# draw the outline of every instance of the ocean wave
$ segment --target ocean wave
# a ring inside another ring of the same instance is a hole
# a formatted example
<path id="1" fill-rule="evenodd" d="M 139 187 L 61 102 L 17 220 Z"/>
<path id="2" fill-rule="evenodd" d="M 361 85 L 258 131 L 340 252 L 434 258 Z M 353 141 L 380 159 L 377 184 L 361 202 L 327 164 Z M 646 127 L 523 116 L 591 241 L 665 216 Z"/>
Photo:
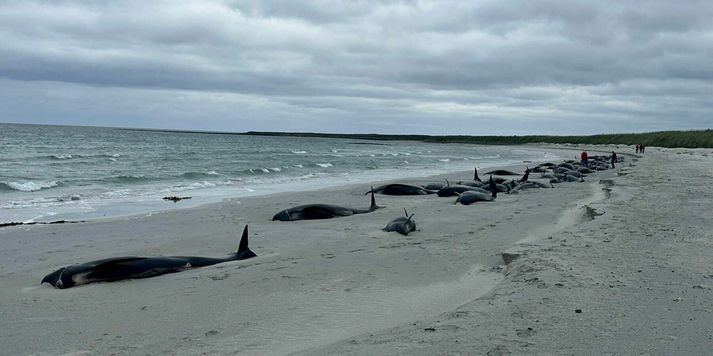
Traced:
<path id="1" fill-rule="evenodd" d="M 118 176 L 113 177 L 106 179 L 109 181 L 115 183 L 137 183 L 149 181 L 152 179 L 148 177 L 143 175 L 120 175 Z"/>
<path id="2" fill-rule="evenodd" d="M 266 168 L 252 168 L 242 171 L 246 173 L 261 175 L 259 174 L 267 174 L 271 173 L 270 169 Z"/>
<path id="3" fill-rule="evenodd" d="M 472 157 L 470 158 L 476 160 L 483 159 L 496 159 L 501 158 L 501 155 L 499 154 L 495 154 L 497 155 L 493 155 L 479 156 Z"/>
<path id="4" fill-rule="evenodd" d="M 449 162 L 452 160 L 448 159 L 440 159 L 437 161 L 444 162 Z"/>
<path id="5" fill-rule="evenodd" d="M 296 154 L 305 154 L 308 152 L 301 150 L 294 150 L 292 151 L 291 152 L 291 153 Z"/>
<path id="6" fill-rule="evenodd" d="M 218 172 L 212 171 L 207 171 L 203 172 L 191 172 L 183 173 L 181 176 L 184 178 L 192 179 L 196 179 L 219 176 Z"/>
<path id="7" fill-rule="evenodd" d="M 10 190 L 28 192 L 38 191 L 43 189 L 47 189 L 55 187 L 59 185 L 59 181 L 36 181 L 16 182 L 10 181 L 8 182 L 0 182 L 0 190 Z"/>
<path id="8" fill-rule="evenodd" d="M 317 166 L 324 168 L 333 167 L 333 164 L 331 163 L 316 163 Z"/>
<path id="9" fill-rule="evenodd" d="M 189 185 L 189 188 L 194 189 L 208 188 L 217 186 L 217 184 L 211 182 L 205 181 L 201 181 L 203 182 L 196 182 Z"/>
<path id="10" fill-rule="evenodd" d="M 60 160 L 72 159 L 73 157 L 73 155 L 69 154 L 57 154 L 55 155 L 48 156 L 50 157 L 48 158 Z"/>

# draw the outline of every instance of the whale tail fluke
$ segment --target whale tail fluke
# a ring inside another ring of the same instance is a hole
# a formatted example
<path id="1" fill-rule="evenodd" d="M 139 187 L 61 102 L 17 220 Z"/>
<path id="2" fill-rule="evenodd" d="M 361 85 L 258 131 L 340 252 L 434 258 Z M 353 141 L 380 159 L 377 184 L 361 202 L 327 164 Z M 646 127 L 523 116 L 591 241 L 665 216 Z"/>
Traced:
<path id="1" fill-rule="evenodd" d="M 489 179 L 489 187 L 491 191 L 491 195 L 493 198 L 497 198 L 497 186 L 493 179 L 492 174 Z"/>
<path id="2" fill-rule="evenodd" d="M 459 202 L 460 202 L 462 194 L 461 192 L 455 192 L 455 193 L 457 196 L 457 198 L 455 202 L 454 201 L 454 205 L 458 203 Z"/>
<path id="3" fill-rule="evenodd" d="M 243 231 L 243 233 L 240 241 L 238 250 L 235 255 L 235 260 L 242 260 L 258 256 L 248 248 L 248 225 L 246 225 Z"/>

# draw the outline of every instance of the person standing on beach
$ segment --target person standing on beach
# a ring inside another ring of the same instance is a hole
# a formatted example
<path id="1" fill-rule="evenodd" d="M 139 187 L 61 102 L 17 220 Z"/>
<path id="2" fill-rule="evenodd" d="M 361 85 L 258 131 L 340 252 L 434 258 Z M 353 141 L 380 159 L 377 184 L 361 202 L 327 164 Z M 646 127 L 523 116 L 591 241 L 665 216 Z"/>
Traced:
<path id="1" fill-rule="evenodd" d="M 636 153 L 639 153 L 640 149 L 640 144 L 636 144 L 635 150 L 636 148 Z"/>
<path id="2" fill-rule="evenodd" d="M 644 153 L 645 146 L 642 144 L 640 144 L 640 153 Z"/>
<path id="3" fill-rule="evenodd" d="M 588 153 L 585 151 L 584 150 L 581 154 L 581 166 L 586 167 L 588 167 Z"/>
<path id="4" fill-rule="evenodd" d="M 612 150 L 611 161 L 612 168 L 615 168 L 615 162 L 617 158 L 617 156 L 615 152 L 613 151 Z"/>

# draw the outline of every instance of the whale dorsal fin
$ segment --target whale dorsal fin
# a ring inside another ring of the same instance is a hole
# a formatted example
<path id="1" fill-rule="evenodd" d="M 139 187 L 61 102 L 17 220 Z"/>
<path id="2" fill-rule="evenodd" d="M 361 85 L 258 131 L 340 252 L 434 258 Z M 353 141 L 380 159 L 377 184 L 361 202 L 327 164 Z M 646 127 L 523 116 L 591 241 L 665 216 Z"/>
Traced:
<path id="1" fill-rule="evenodd" d="M 237 260 L 241 260 L 257 256 L 254 252 L 251 251 L 248 246 L 248 225 L 246 224 L 244 228 L 237 252 L 235 257 Z"/>
<path id="2" fill-rule="evenodd" d="M 369 211 L 373 211 L 381 207 L 376 204 L 375 199 L 374 189 L 372 185 L 371 190 L 371 202 L 370 206 Z"/>
<path id="3" fill-rule="evenodd" d="M 412 215 L 408 216 L 408 218 L 406 222 L 404 223 L 407 224 L 411 221 L 412 217 L 416 214 L 410 214 Z"/>

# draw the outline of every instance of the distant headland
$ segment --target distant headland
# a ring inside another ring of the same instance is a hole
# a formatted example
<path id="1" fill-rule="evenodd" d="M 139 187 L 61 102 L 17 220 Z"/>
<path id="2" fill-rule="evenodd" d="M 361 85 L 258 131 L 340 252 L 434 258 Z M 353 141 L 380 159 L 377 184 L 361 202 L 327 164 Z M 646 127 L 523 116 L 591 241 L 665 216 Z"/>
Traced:
<path id="1" fill-rule="evenodd" d="M 539 135 L 513 136 L 484 136 L 450 135 L 439 136 L 427 135 L 397 135 L 375 134 L 354 134 L 283 132 L 266 132 L 250 131 L 243 135 L 268 136 L 311 137 L 356 139 L 375 140 L 408 140 L 438 143 L 463 143 L 497 145 L 506 145 L 540 143 L 573 144 L 624 144 L 629 145 L 642 144 L 648 146 L 664 147 L 703 148 L 713 148 L 713 129 L 705 130 L 675 131 L 665 131 L 642 133 L 629 133 L 603 134 L 583 136 L 561 136 Z"/>

